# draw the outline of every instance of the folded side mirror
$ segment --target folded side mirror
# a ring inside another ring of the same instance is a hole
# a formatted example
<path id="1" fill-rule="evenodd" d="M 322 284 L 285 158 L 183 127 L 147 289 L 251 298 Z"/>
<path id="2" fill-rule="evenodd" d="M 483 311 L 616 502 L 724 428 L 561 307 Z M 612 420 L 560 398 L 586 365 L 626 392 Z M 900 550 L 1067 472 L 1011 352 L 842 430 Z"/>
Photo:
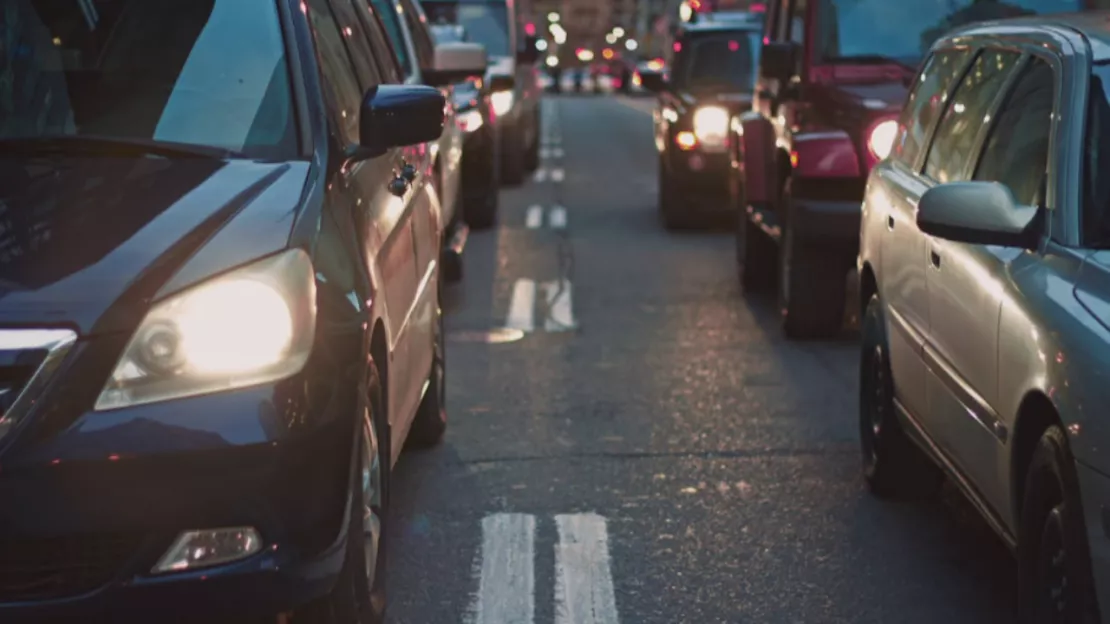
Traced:
<path id="1" fill-rule="evenodd" d="M 640 85 L 646 90 L 657 93 L 665 90 L 667 86 L 667 81 L 663 72 L 651 71 L 639 71 Z"/>
<path id="2" fill-rule="evenodd" d="M 483 76 L 488 66 L 488 55 L 485 47 L 481 44 L 466 42 L 448 42 L 437 44 L 434 49 L 433 67 L 424 71 L 425 82 L 430 85 L 439 87 L 466 81 L 471 78 L 479 78 Z"/>
<path id="3" fill-rule="evenodd" d="M 1029 248 L 1036 247 L 1040 233 L 1039 207 L 1017 205 L 1008 186 L 995 182 L 973 181 L 942 184 L 925 191 L 919 202 L 916 222 L 921 231 L 931 236 L 964 243 Z"/>
<path id="4" fill-rule="evenodd" d="M 794 42 L 776 42 L 763 43 L 760 58 L 760 72 L 763 77 L 775 79 L 785 82 L 789 80 L 795 72 L 797 56 L 800 52 L 800 47 Z"/>
<path id="5" fill-rule="evenodd" d="M 364 97 L 360 112 L 360 145 L 357 154 L 351 157 L 373 157 L 391 148 L 418 144 L 436 140 L 442 135 L 445 121 L 445 98 L 437 88 L 421 85 L 380 85 L 369 90 Z"/>
<path id="6" fill-rule="evenodd" d="M 488 84 L 489 92 L 494 93 L 504 91 L 512 91 L 515 87 L 515 79 L 513 76 L 505 75 L 494 75 L 489 79 Z"/>
<path id="7" fill-rule="evenodd" d="M 533 64 L 537 62 L 539 58 L 539 51 L 537 47 L 538 37 L 534 35 L 524 35 L 521 48 L 517 51 L 517 61 L 522 64 Z"/>

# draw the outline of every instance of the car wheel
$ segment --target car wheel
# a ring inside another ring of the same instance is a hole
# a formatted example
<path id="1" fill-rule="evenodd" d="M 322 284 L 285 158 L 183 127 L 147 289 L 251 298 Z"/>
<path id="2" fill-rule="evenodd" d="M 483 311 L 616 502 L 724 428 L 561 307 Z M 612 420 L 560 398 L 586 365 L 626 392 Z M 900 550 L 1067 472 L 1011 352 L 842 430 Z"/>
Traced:
<path id="1" fill-rule="evenodd" d="M 444 315 L 441 308 L 437 304 L 435 330 L 433 345 L 433 359 L 424 397 L 415 416 L 407 441 L 408 445 L 417 448 L 424 448 L 436 445 L 441 441 L 447 427 L 446 400 L 446 383 Z"/>
<path id="2" fill-rule="evenodd" d="M 506 185 L 514 186 L 522 183 L 525 176 L 525 148 L 522 134 L 517 127 L 508 126 L 503 129 L 502 139 L 503 143 L 500 162 L 501 166 L 501 182 Z"/>
<path id="3" fill-rule="evenodd" d="M 775 243 L 761 228 L 750 222 L 746 209 L 742 208 L 736 214 L 736 253 L 742 291 L 750 293 L 762 293 L 771 292 L 776 286 L 777 252 Z"/>
<path id="4" fill-rule="evenodd" d="M 498 150 L 495 146 L 490 148 L 490 153 L 482 156 L 488 164 L 487 185 L 484 193 L 465 198 L 463 213 L 464 219 L 470 228 L 479 230 L 491 228 L 496 224 L 499 210 L 499 197 L 500 177 L 498 167 Z"/>
<path id="5" fill-rule="evenodd" d="M 385 537 L 389 492 L 390 458 L 387 431 L 379 426 L 385 417 L 381 409 L 381 390 L 376 371 L 372 369 L 368 404 L 365 409 L 360 429 L 357 472 L 352 486 L 346 557 L 336 585 L 328 595 L 308 605 L 291 618 L 294 624 L 381 624 L 385 621 L 387 553 Z"/>
<path id="6" fill-rule="evenodd" d="M 859 421 L 863 474 L 871 492 L 882 498 L 910 499 L 927 497 L 935 493 L 943 481 L 943 473 L 920 448 L 907 437 L 901 426 L 894 409 L 894 383 L 890 367 L 881 300 L 876 294 L 868 303 L 861 331 Z"/>
<path id="7" fill-rule="evenodd" d="M 782 206 L 785 210 L 782 221 L 782 233 L 779 245 L 779 300 L 785 334 L 791 339 L 822 339 L 834 337 L 843 327 L 845 304 L 845 283 L 849 263 L 841 252 L 825 249 L 797 240 L 795 227 L 790 214 L 789 183 L 783 197 Z"/>
<path id="8" fill-rule="evenodd" d="M 1077 478 L 1065 435 L 1057 425 L 1048 428 L 1039 440 L 1026 475 L 1019 529 L 1018 552 L 1019 583 L 1018 587 L 1019 621 L 1027 624 L 1038 623 L 1080 624 L 1098 621 L 1086 531 L 1079 498 Z"/>

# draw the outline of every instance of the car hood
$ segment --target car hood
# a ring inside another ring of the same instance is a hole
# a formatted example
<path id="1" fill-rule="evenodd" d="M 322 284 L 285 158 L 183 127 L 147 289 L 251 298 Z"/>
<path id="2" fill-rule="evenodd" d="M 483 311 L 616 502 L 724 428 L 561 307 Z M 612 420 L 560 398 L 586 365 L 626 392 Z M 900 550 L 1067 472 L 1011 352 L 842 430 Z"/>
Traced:
<path id="1" fill-rule="evenodd" d="M 70 325 L 85 335 L 132 329 L 158 292 L 205 244 L 217 243 L 217 233 L 248 205 L 285 176 L 299 176 L 301 189 L 307 167 L 234 160 L 51 156 L 43 158 L 0 158 L 0 325 Z M 225 262 L 249 256 L 261 239 L 272 246 L 273 236 L 246 240 L 235 253 L 222 255 Z M 287 214 L 295 211 L 301 193 L 295 193 L 270 209 Z M 290 222 L 286 219 L 284 235 L 287 242 Z"/>

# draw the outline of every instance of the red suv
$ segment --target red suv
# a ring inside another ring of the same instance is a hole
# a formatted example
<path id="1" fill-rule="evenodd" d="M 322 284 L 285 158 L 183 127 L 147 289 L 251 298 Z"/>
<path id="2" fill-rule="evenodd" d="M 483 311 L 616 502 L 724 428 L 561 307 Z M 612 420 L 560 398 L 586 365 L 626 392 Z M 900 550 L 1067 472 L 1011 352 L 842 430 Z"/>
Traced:
<path id="1" fill-rule="evenodd" d="M 977 21 L 1032 14 L 1074 11 L 1091 7 L 1101 0 L 953 0 L 947 3 L 930 0 L 778 0 L 768 5 L 759 75 L 752 108 L 732 123 L 732 199 L 740 209 L 737 231 L 737 255 L 745 291 L 778 290 L 786 335 L 796 338 L 824 338 L 839 333 L 843 319 L 847 278 L 857 256 L 861 203 L 865 182 L 871 168 L 904 141 L 914 141 L 928 129 L 904 127 L 897 118 L 921 57 L 940 36 L 953 27 Z"/>

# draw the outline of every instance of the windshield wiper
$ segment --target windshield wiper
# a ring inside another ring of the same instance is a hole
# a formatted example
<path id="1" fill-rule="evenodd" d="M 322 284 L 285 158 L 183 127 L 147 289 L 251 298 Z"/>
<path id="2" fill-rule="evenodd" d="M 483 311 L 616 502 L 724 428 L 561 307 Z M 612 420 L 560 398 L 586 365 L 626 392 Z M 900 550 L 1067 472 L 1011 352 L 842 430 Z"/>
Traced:
<path id="1" fill-rule="evenodd" d="M 878 54 L 862 54 L 860 55 L 836 56 L 825 56 L 824 60 L 831 63 L 839 63 L 878 64 L 888 64 L 897 66 L 915 74 L 918 68 L 896 58 Z"/>
<path id="2" fill-rule="evenodd" d="M 123 138 L 92 135 L 47 135 L 43 136 L 0 139 L 0 149 L 8 153 L 39 154 L 71 154 L 88 153 L 107 156 L 134 156 L 153 155 L 169 158 L 198 158 L 220 160 L 235 158 L 246 158 L 246 154 L 223 148 L 149 139 Z"/>

